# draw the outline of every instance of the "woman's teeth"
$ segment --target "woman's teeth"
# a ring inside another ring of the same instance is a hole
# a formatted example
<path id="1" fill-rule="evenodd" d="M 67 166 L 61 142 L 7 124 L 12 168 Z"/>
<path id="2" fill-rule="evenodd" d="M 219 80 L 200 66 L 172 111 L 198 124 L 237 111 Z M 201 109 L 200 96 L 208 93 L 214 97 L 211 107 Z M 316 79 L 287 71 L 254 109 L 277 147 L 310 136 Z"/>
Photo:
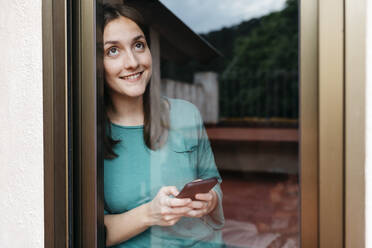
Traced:
<path id="1" fill-rule="evenodd" d="M 124 76 L 123 79 L 125 79 L 128 80 L 126 79 L 132 80 L 138 78 L 141 74 L 141 72 L 128 76 Z"/>

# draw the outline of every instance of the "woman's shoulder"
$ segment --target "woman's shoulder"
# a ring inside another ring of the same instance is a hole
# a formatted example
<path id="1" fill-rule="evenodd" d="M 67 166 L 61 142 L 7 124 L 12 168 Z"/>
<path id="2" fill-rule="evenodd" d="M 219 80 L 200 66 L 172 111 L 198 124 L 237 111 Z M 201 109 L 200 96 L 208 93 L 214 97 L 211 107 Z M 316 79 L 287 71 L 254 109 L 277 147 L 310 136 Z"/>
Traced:
<path id="1" fill-rule="evenodd" d="M 195 125 L 200 123 L 200 114 L 198 108 L 192 103 L 186 100 L 173 98 L 166 98 L 168 101 L 170 105 L 170 116 L 171 124 L 174 128 L 181 127 L 186 127 L 195 126 Z"/>
<path id="2" fill-rule="evenodd" d="M 167 99 L 170 105 L 170 111 L 177 115 L 181 113 L 186 114 L 198 114 L 199 112 L 198 108 L 192 103 L 186 100 L 182 99 L 172 98 L 168 98 L 167 96 L 166 100 Z"/>

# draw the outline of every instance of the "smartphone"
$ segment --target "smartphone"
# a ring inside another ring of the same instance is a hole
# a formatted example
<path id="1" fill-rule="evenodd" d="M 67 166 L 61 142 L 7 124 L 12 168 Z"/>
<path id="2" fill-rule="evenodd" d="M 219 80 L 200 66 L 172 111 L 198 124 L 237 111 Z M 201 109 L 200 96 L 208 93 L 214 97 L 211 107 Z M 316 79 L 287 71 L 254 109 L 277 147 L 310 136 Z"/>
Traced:
<path id="1" fill-rule="evenodd" d="M 185 185 L 181 191 L 176 197 L 177 198 L 189 198 L 196 201 L 195 196 L 195 195 L 199 193 L 207 193 L 218 183 L 218 179 L 214 177 L 214 178 L 205 179 L 203 180 L 190 182 Z"/>

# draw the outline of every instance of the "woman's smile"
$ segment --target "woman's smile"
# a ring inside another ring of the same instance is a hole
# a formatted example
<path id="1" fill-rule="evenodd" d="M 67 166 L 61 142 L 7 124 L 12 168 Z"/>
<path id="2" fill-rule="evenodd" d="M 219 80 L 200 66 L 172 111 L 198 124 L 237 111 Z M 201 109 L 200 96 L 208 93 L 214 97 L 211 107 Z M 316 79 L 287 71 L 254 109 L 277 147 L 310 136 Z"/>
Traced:
<path id="1" fill-rule="evenodd" d="M 152 73 L 152 57 L 143 32 L 137 24 L 128 18 L 120 17 L 108 23 L 104 29 L 104 61 L 105 77 L 107 85 L 110 89 L 110 92 L 118 96 L 134 98 L 142 97 L 150 80 Z"/>
<path id="2" fill-rule="evenodd" d="M 143 71 L 135 73 L 125 76 L 122 76 L 119 78 L 130 82 L 136 82 L 140 80 L 143 73 Z"/>

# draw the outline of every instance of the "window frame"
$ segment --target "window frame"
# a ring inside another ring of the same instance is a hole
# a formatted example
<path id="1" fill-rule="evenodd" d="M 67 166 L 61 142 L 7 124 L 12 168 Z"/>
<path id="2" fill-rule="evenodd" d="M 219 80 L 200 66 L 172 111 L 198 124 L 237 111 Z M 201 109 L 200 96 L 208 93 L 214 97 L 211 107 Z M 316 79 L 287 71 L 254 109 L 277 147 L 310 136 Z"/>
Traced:
<path id="1" fill-rule="evenodd" d="M 345 209 L 344 213 L 345 233 L 344 243 L 346 248 L 361 247 L 366 247 L 366 214 L 365 210 L 366 206 L 365 191 L 366 183 L 365 177 L 366 155 L 366 74 L 366 55 L 367 51 L 366 47 L 367 29 L 367 0 L 360 0 L 357 4 L 351 0 L 345 0 L 345 106 L 344 112 L 345 116 L 345 188 Z"/>
<path id="2" fill-rule="evenodd" d="M 355 116 L 352 111 L 360 107 L 364 111 L 365 99 L 363 94 L 365 87 L 365 61 L 359 58 L 365 58 L 365 0 L 359 5 L 352 4 L 351 0 L 313 1 L 300 2 L 300 106 L 300 127 L 301 247 L 330 247 L 336 244 L 340 247 L 364 247 L 365 218 L 364 209 L 364 183 L 365 113 Z M 104 247 L 103 232 L 103 102 L 103 72 L 102 55 L 102 0 L 94 1 L 42 0 L 43 38 L 43 102 L 44 124 L 44 193 L 45 247 L 69 246 L 69 242 L 78 247 Z M 69 189 L 69 150 L 71 146 L 73 171 L 72 197 L 68 195 Z M 69 119 L 71 126 L 72 142 L 69 149 Z M 72 213 L 74 223 L 69 223 L 69 217 Z M 72 97 L 67 93 L 70 86 L 72 91 Z M 69 46 L 73 54 L 68 56 Z M 69 209 L 72 200 L 73 209 Z M 355 217 L 359 221 L 352 221 Z"/>
<path id="3" fill-rule="evenodd" d="M 105 247 L 104 236 L 103 211 L 104 207 L 103 194 L 103 73 L 102 61 L 95 58 L 102 58 L 102 33 L 99 32 L 102 26 L 102 0 L 93 1 L 87 0 L 51 0 L 42 0 L 42 7 L 43 77 L 43 107 L 44 143 L 44 247 Z"/>
<path id="4" fill-rule="evenodd" d="M 66 173 L 68 168 L 68 150 L 67 129 L 67 89 L 66 60 L 67 56 L 66 45 L 66 14 L 65 1 L 50 1 L 42 0 L 42 16 L 43 68 L 43 119 L 44 141 L 44 247 L 67 247 L 68 243 L 68 192 L 67 177 Z"/>
<path id="5" fill-rule="evenodd" d="M 319 223 L 318 217 L 319 213 L 318 200 L 319 195 L 318 188 L 318 153 L 318 135 L 319 131 L 318 122 L 318 43 L 318 1 L 315 0 L 311 1 L 300 1 L 300 13 L 299 18 L 300 28 L 299 32 L 300 36 L 300 53 L 299 57 L 300 65 L 300 92 L 299 96 L 300 108 L 300 121 L 300 131 L 299 148 L 300 154 L 299 158 L 300 174 L 300 178 L 299 182 L 300 188 L 300 231 L 301 247 L 306 248 L 310 248 L 319 247 L 318 243 L 319 237 L 318 229 Z"/>
<path id="6" fill-rule="evenodd" d="M 319 67 L 318 76 L 319 80 L 318 89 L 318 126 L 319 130 L 318 135 L 318 157 L 319 169 L 318 173 L 319 205 L 319 247 L 344 247 L 344 199 L 344 186 L 345 182 L 344 177 L 344 127 L 344 93 L 345 89 L 344 84 L 344 51 L 345 47 L 344 36 L 344 0 L 333 0 L 331 1 L 319 1 L 318 10 L 319 21 L 318 28 L 318 42 L 319 46 L 318 69 Z"/>
<path id="7" fill-rule="evenodd" d="M 74 246 L 79 247 L 105 247 L 104 226 L 103 171 L 103 136 L 104 132 L 103 109 L 103 60 L 98 58 L 103 58 L 103 32 L 102 34 L 103 20 L 102 10 L 103 0 L 80 0 L 78 1 L 72 1 L 71 16 L 72 19 L 71 24 L 72 35 L 71 40 L 73 57 L 71 59 L 73 87 L 72 85 L 73 105 L 74 105 L 72 122 L 73 136 L 74 141 L 73 146 L 74 160 L 73 181 L 74 179 L 73 196 Z"/>

